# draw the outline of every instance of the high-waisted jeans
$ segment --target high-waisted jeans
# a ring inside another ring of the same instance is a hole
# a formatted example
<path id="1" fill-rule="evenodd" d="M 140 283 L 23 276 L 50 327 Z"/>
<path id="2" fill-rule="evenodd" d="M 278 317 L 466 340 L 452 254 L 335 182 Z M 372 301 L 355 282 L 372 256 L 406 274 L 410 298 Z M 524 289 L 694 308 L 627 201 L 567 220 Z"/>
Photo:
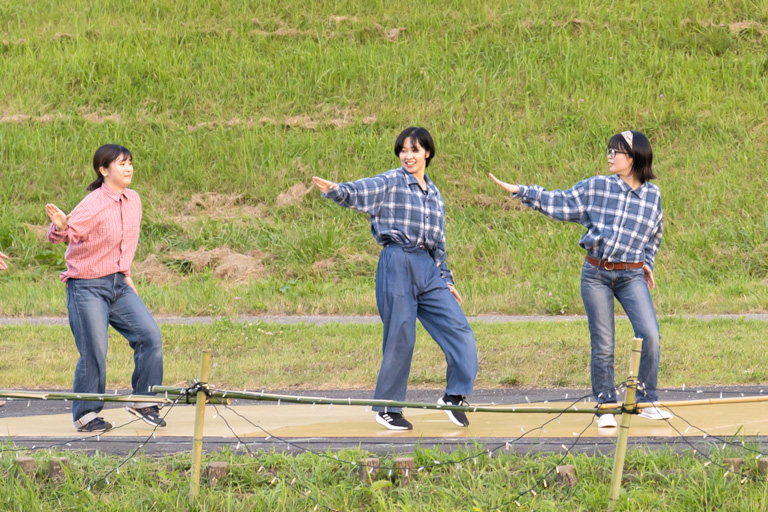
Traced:
<path id="1" fill-rule="evenodd" d="M 625 270 L 605 270 L 585 262 L 582 269 L 581 284 L 581 293 L 588 320 L 591 343 L 591 375 L 593 396 L 598 403 L 616 402 L 617 398 L 614 388 L 614 350 L 615 342 L 614 319 L 614 297 L 619 301 L 631 322 L 635 336 L 643 339 L 638 381 L 637 401 L 658 401 L 656 392 L 660 353 L 660 333 L 655 311 L 642 268 Z"/>
<path id="2" fill-rule="evenodd" d="M 446 381 L 446 393 L 450 395 L 468 395 L 472 393 L 478 366 L 477 351 L 474 335 L 460 306 L 449 290 L 429 252 L 422 250 L 407 251 L 396 245 L 384 246 L 379 259 L 376 278 L 376 297 L 378 310 L 384 326 L 383 339 L 383 357 L 375 391 L 374 398 L 398 401 L 405 400 L 407 384 L 416 337 L 415 326 L 417 318 L 443 351 L 447 362 Z M 387 411 L 400 412 L 400 407 L 386 407 Z M 373 411 L 384 411 L 385 407 L 374 407 Z"/>
<path id="3" fill-rule="evenodd" d="M 134 352 L 134 369 L 132 379 L 133 394 L 149 395 L 150 386 L 162 384 L 163 372 L 163 359 L 161 335 L 157 324 L 139 296 L 128 286 L 122 272 L 95 279 L 71 279 L 67 281 L 67 306 L 70 325 L 80 357 L 76 367 L 73 387 L 75 393 L 104 393 L 106 385 L 106 361 L 108 345 L 108 325 L 112 326 L 127 339 Z M 97 417 L 104 405 L 102 401 L 73 401 L 73 417 L 76 426 L 83 426 Z M 154 404 L 140 403 L 138 407 L 147 407 Z"/>

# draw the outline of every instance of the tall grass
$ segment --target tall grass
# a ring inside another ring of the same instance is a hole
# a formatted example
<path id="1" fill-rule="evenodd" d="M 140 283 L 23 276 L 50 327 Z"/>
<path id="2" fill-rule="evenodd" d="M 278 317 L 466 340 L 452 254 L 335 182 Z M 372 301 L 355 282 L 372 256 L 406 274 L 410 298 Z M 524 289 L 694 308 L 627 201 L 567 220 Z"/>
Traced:
<path id="1" fill-rule="evenodd" d="M 227 461 L 229 474 L 214 487 L 205 481 L 192 509 L 206 511 L 275 510 L 285 511 L 318 509 L 368 511 L 438 511 L 451 510 L 489 512 L 495 510 L 578 511 L 601 510 L 607 506 L 612 458 L 603 456 L 591 457 L 578 453 L 567 456 L 565 462 L 576 465 L 578 482 L 573 488 L 557 484 L 553 469 L 564 458 L 557 454 L 519 454 L 501 450 L 492 457 L 472 455 L 484 451 L 481 445 L 446 453 L 438 449 L 418 448 L 413 455 L 416 466 L 429 466 L 423 471 L 414 471 L 406 483 L 396 472 L 380 471 L 367 481 L 360 480 L 356 463 L 370 454 L 362 450 L 344 450 L 336 454 L 255 453 L 250 456 L 225 449 L 222 453 L 206 454 L 203 463 Z M 135 457 L 105 481 L 98 478 L 121 463 L 120 457 L 84 454 L 68 454 L 72 462 L 63 481 L 47 480 L 48 472 L 42 468 L 31 478 L 15 473 L 13 457 L 0 458 L 0 498 L 9 510 L 188 510 L 190 456 L 186 454 L 169 455 L 153 460 L 148 457 Z M 677 511 L 701 510 L 750 511 L 764 510 L 766 504 L 765 485 L 752 480 L 742 484 L 737 474 L 729 474 L 717 465 L 728 466 L 723 458 L 740 454 L 734 449 L 714 454 L 714 464 L 705 468 L 703 460 L 690 453 L 678 454 L 668 449 L 650 452 L 638 449 L 629 451 L 626 467 L 643 475 L 624 486 L 617 510 L 650 511 L 662 510 Z M 740 470 L 745 474 L 758 477 L 756 461 L 749 457 Z M 34 455 L 38 466 L 45 469 L 51 456 L 44 450 Z M 394 454 L 381 457 L 382 468 L 394 467 Z M 533 487 L 537 494 L 525 492 Z"/>
<path id="2" fill-rule="evenodd" d="M 657 266 L 657 305 L 661 312 L 740 312 L 765 310 L 768 303 L 768 215 L 764 206 L 768 177 L 762 170 L 768 129 L 763 113 L 768 96 L 768 7 L 762 2 L 739 0 L 704 5 L 695 1 L 594 3 L 590 2 L 431 2 L 402 6 L 381 2 L 173 2 L 141 0 L 133 3 L 83 1 L 77 6 L 44 0 L 0 5 L 0 181 L 0 249 L 9 254 L 14 269 L 0 276 L 1 314 L 63 313 L 61 291 L 53 292 L 63 250 L 38 239 L 24 224 L 45 225 L 44 203 L 55 202 L 67 211 L 77 205 L 93 175 L 89 162 L 94 149 L 107 141 L 125 144 L 135 153 L 135 188 L 143 196 L 145 216 L 138 261 L 150 254 L 226 245 L 241 252 L 265 251 L 270 278 L 235 293 L 252 299 L 234 304 L 223 291 L 212 293 L 220 309 L 229 313 L 263 311 L 374 312 L 370 289 L 376 258 L 350 259 L 349 254 L 376 254 L 365 216 L 340 209 L 312 192 L 299 205 L 277 208 L 274 198 L 297 182 L 308 184 L 313 173 L 338 181 L 372 175 L 398 165 L 391 148 L 396 134 L 407 125 L 427 125 L 437 140 L 437 155 L 429 172 L 447 200 L 449 261 L 470 312 L 571 313 L 581 311 L 577 280 L 582 253 L 576 244 L 582 228 L 556 223 L 518 207 L 487 180 L 488 170 L 508 181 L 562 188 L 605 170 L 604 147 L 610 135 L 627 128 L 642 130 L 651 138 L 665 213 L 665 234 Z M 217 281 L 199 275 L 162 286 L 140 283 L 152 310 L 198 314 L 208 307 L 194 287 L 216 288 Z M 224 221 L 204 218 L 182 223 L 180 211 L 194 193 L 242 194 L 241 205 L 261 205 L 265 215 Z M 275 298 L 270 290 L 287 284 L 305 293 Z M 311 265 L 331 259 L 321 273 Z M 549 291 L 562 303 L 551 305 Z"/>

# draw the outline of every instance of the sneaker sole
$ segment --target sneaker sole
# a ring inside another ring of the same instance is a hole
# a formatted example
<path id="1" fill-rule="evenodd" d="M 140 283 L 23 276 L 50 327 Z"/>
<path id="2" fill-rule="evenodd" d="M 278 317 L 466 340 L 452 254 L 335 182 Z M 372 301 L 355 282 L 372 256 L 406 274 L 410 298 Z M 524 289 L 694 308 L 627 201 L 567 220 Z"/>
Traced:
<path id="1" fill-rule="evenodd" d="M 618 424 L 614 422 L 614 423 L 606 425 L 600 425 L 598 421 L 598 428 L 617 428 Z"/>
<path id="2" fill-rule="evenodd" d="M 84 433 L 102 433 L 110 431 L 114 427 L 111 427 L 107 428 L 90 430 L 82 429 L 77 429 L 77 432 Z"/>
<path id="3" fill-rule="evenodd" d="M 666 414 L 659 414 L 651 413 L 647 414 L 643 412 L 642 412 L 637 415 L 640 417 L 642 417 L 647 419 L 656 421 L 661 420 L 666 420 L 670 419 L 674 417 L 670 412 L 668 417 Z"/>
<path id="4" fill-rule="evenodd" d="M 146 423 L 152 426 L 159 427 L 166 426 L 161 423 L 156 423 L 148 419 L 147 418 L 128 406 L 126 406 L 126 410 L 131 414 L 142 420 Z"/>
<path id="5" fill-rule="evenodd" d="M 445 412 L 449 418 L 451 422 L 458 426 L 465 427 L 469 426 L 469 421 L 465 424 L 460 421 L 454 416 L 453 411 L 445 410 Z M 446 402 L 441 398 L 437 401 L 439 405 L 453 405 Z"/>
<path id="6" fill-rule="evenodd" d="M 380 424 L 386 427 L 387 429 L 392 430 L 399 431 L 406 430 L 410 430 L 413 428 L 411 427 L 404 427 L 393 425 L 387 422 L 377 414 L 375 417 L 376 421 Z"/>

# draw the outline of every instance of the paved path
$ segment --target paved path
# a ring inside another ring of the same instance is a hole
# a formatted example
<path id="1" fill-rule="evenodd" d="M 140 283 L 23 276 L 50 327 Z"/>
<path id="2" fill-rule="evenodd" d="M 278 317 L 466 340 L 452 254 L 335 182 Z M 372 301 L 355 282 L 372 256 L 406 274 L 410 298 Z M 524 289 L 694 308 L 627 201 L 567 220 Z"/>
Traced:
<path id="1" fill-rule="evenodd" d="M 439 447 L 448 451 L 460 448 L 474 449 L 473 442 L 494 447 L 521 436 L 521 430 L 533 430 L 513 446 L 518 451 L 562 451 L 562 445 L 574 444 L 574 433 L 586 429 L 584 436 L 573 448 L 579 452 L 609 454 L 613 452 L 617 429 L 602 431 L 589 423 L 593 416 L 586 414 L 571 414 L 547 425 L 543 431 L 534 429 L 554 417 L 550 415 L 519 414 L 515 415 L 473 413 L 469 430 L 454 427 L 442 412 L 409 409 L 405 412 L 414 422 L 414 432 L 389 432 L 373 422 L 373 413 L 360 407 L 295 405 L 235 400 L 230 409 L 207 407 L 205 451 L 215 451 L 227 446 L 233 451 L 242 450 L 241 441 L 247 442 L 251 449 L 295 453 L 308 449 L 323 451 L 360 447 L 375 453 L 410 453 L 417 447 Z M 93 450 L 124 455 L 131 452 L 139 443 L 148 440 L 145 451 L 149 453 L 188 452 L 191 448 L 193 406 L 177 405 L 168 414 L 169 425 L 152 435 L 152 429 L 140 421 L 125 424 L 133 418 L 119 404 L 106 404 L 104 417 L 122 427 L 99 437 L 76 433 L 71 422 L 71 404 L 61 400 L 9 400 L 0 410 L 0 428 L 14 445 L 44 449 L 52 445 L 63 450 Z M 723 442 L 739 444 L 742 436 L 764 450 L 768 442 L 763 433 L 768 429 L 767 403 L 681 407 L 674 410 L 678 417 L 671 423 L 634 418 L 630 445 L 684 450 L 714 443 L 720 448 Z M 525 408 L 530 402 L 555 406 L 578 401 L 581 406 L 591 409 L 594 404 L 579 401 L 590 393 L 585 389 L 543 389 L 507 388 L 478 390 L 470 399 L 473 404 L 519 404 Z M 766 396 L 766 386 L 725 386 L 659 390 L 661 401 L 746 396 Z M 279 393 L 338 398 L 365 398 L 373 395 L 371 390 L 293 391 Z M 433 403 L 443 390 L 415 389 L 408 392 L 408 400 Z M 236 415 L 234 410 L 250 419 L 251 423 Z M 254 425 L 261 425 L 271 436 Z M 697 426 L 690 428 L 686 420 Z"/>
<path id="2" fill-rule="evenodd" d="M 210 324 L 219 319 L 227 318 L 241 322 L 259 322 L 281 324 L 297 324 L 302 323 L 316 325 L 321 325 L 333 323 L 346 323 L 371 324 L 380 323 L 379 316 L 327 315 L 256 315 L 252 316 L 224 317 L 197 316 L 193 317 L 171 316 L 155 316 L 157 322 L 161 324 L 189 325 L 200 324 Z M 551 316 L 543 315 L 480 315 L 468 317 L 470 322 L 487 323 L 534 322 L 555 322 L 586 321 L 586 315 Z M 749 313 L 747 314 L 702 314 L 666 315 L 659 318 L 675 318 L 705 320 L 728 319 L 741 319 L 753 321 L 768 321 L 768 313 Z M 0 317 L 0 325 L 68 325 L 67 317 L 61 317 L 40 316 L 38 317 Z M 617 319 L 626 319 L 625 315 L 617 315 Z"/>

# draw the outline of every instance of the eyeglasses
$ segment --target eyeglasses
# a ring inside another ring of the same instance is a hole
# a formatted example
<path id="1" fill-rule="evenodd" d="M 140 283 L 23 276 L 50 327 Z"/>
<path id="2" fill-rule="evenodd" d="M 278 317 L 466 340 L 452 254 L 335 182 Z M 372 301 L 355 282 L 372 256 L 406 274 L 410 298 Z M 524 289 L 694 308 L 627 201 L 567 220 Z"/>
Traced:
<path id="1" fill-rule="evenodd" d="M 620 151 L 615 149 L 608 149 L 607 152 L 607 156 L 612 159 L 615 158 L 617 154 L 623 154 L 628 155 L 629 153 L 624 151 Z"/>

